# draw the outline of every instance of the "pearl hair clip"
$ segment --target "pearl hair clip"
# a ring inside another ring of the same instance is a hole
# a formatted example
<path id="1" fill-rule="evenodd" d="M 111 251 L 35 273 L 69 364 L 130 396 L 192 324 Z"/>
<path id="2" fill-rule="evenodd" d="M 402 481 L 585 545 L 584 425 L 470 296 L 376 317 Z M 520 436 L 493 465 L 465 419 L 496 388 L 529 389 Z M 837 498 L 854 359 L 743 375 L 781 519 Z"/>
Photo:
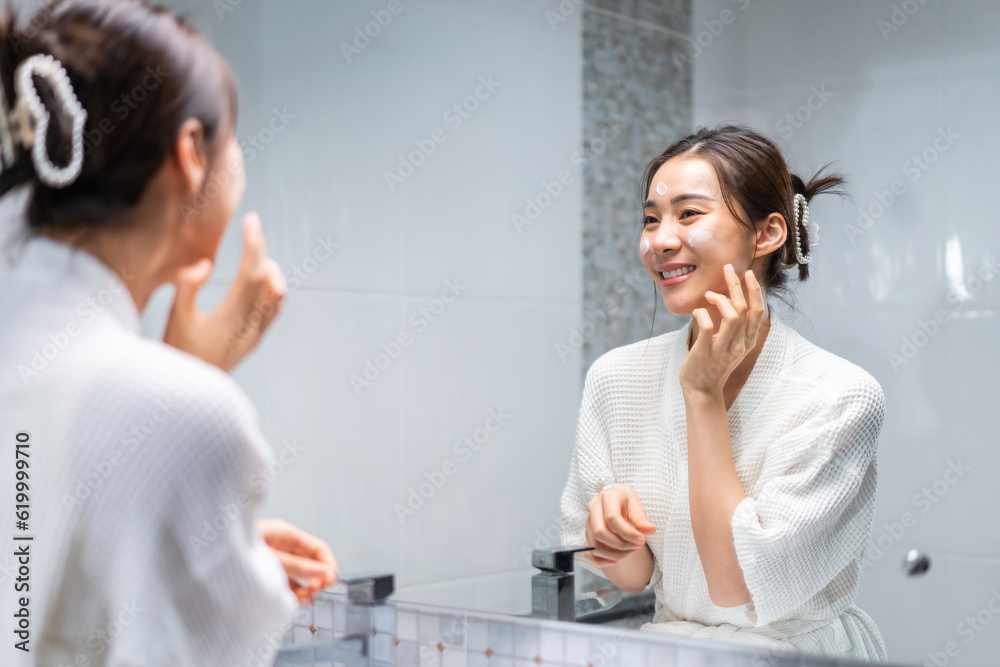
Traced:
<path id="1" fill-rule="evenodd" d="M 798 264 L 807 264 L 811 256 L 811 249 L 819 244 L 819 224 L 815 222 L 811 228 L 809 224 L 809 212 L 808 203 L 805 196 L 800 193 L 795 193 L 793 200 L 793 222 L 792 229 L 796 262 L 781 265 L 782 270 L 792 268 Z M 810 240 L 805 255 L 802 253 L 799 223 L 816 238 Z"/>
<path id="2" fill-rule="evenodd" d="M 62 64 L 49 54 L 36 54 L 23 61 L 16 69 L 14 79 L 17 101 L 13 108 L 9 107 L 6 92 L 0 84 L 0 150 L 4 168 L 11 166 L 16 158 L 15 151 L 16 142 L 30 149 L 36 173 L 42 182 L 51 188 L 62 188 L 72 183 L 82 171 L 84 152 L 83 136 L 87 113 L 82 107 L 73 89 L 68 75 Z M 34 84 L 34 75 L 43 78 L 49 83 L 62 112 L 72 119 L 72 156 L 69 164 L 60 168 L 52 162 L 47 152 L 46 138 L 51 116 L 43 104 Z"/>

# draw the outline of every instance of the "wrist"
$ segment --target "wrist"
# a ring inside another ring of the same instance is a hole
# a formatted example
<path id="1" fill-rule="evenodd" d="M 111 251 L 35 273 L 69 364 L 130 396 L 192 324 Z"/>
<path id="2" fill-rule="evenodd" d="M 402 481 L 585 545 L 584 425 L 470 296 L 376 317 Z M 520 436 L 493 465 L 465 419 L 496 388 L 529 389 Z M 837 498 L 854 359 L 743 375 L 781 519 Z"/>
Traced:
<path id="1" fill-rule="evenodd" d="M 682 395 L 687 406 L 693 408 L 711 408 L 721 404 L 724 405 L 724 397 L 721 389 L 704 390 L 694 389 L 686 389 L 682 388 Z"/>

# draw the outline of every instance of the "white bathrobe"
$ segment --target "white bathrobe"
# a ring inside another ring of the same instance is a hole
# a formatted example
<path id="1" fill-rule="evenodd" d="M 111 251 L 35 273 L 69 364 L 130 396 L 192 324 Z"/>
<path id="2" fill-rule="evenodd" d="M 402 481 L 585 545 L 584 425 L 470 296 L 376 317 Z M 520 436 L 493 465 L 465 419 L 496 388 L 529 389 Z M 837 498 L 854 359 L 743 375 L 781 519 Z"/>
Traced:
<path id="1" fill-rule="evenodd" d="M 688 327 L 609 351 L 594 363 L 587 374 L 568 481 L 561 499 L 563 545 L 583 545 L 588 503 L 610 481 L 633 486 L 657 532 L 646 538 L 656 562 L 650 584 L 656 594 L 656 614 L 643 630 L 885 662 L 885 648 L 876 625 L 854 602 L 863 552 L 870 535 L 877 479 L 876 452 L 884 414 L 884 397 L 879 383 L 863 369 L 810 343 L 774 316 L 766 341 L 750 375 L 727 414 L 736 473 L 747 497 L 737 507 L 732 520 L 735 548 L 752 600 L 743 606 L 724 608 L 712 604 L 691 526 L 687 461 L 686 411 L 678 374 L 687 354 Z M 576 561 L 600 574 L 581 554 Z"/>
<path id="2" fill-rule="evenodd" d="M 87 253 L 41 237 L 28 243 L 14 272 L 0 285 L 0 493 L 0 580 L 0 616 L 5 620 L 0 665 L 138 665 L 191 666 L 269 664 L 298 605 L 280 564 L 252 526 L 274 454 L 258 428 L 256 412 L 244 393 L 226 373 L 162 343 L 139 336 L 139 314 L 128 292 L 107 267 Z M 29 545 L 30 654 L 13 648 L 12 617 L 21 606 L 10 577 L 20 564 L 10 557 L 14 545 Z M 14 442 L 19 432 L 30 433 L 28 530 L 17 530 L 12 502 L 15 471 Z M 32 536 L 34 540 L 14 542 L 14 536 Z"/>

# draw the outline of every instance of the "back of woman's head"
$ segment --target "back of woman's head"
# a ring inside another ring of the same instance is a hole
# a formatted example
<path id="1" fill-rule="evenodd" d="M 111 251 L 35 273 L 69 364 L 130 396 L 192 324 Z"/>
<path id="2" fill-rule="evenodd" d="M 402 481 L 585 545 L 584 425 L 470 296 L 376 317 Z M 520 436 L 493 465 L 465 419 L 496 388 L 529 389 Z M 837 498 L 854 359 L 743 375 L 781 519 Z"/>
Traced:
<path id="1" fill-rule="evenodd" d="M 61 0 L 46 5 L 30 20 L 18 22 L 9 6 L 0 22 L 0 78 L 9 108 L 16 108 L 20 102 L 14 76 L 19 65 L 36 54 L 49 54 L 62 64 L 86 117 L 82 136 L 84 157 L 79 175 L 67 185 L 54 187 L 41 177 L 28 145 L 16 145 L 13 159 L 0 172 L 0 196 L 23 184 L 30 188 L 27 222 L 31 231 L 49 227 L 67 230 L 90 229 L 122 220 L 139 201 L 153 177 L 174 149 L 176 137 L 184 121 L 193 117 L 202 123 L 205 153 L 211 158 L 233 132 L 236 110 L 235 87 L 228 66 L 205 39 L 167 9 L 141 0 Z M 50 161 L 58 168 L 71 164 L 74 140 L 73 121 L 47 77 L 33 76 L 34 89 L 50 116 L 46 137 L 36 136 L 33 141 L 44 141 Z"/>
<path id="2" fill-rule="evenodd" d="M 798 276 L 801 282 L 809 278 L 808 263 L 797 263 L 792 225 L 795 219 L 793 210 L 795 194 L 801 194 L 809 201 L 818 194 L 826 192 L 844 194 L 845 178 L 836 174 L 824 174 L 824 167 L 807 182 L 790 172 L 779 148 L 770 139 L 748 127 L 736 125 L 722 125 L 714 128 L 700 128 L 694 133 L 675 142 L 647 165 L 643 175 L 641 201 L 645 201 L 657 169 L 674 157 L 697 157 L 709 162 L 716 174 L 724 201 L 735 219 L 752 234 L 756 225 L 773 213 L 782 214 L 788 226 L 788 233 L 783 246 L 772 254 L 766 264 L 764 275 L 759 277 L 761 284 L 771 292 L 784 291 L 788 279 L 783 267 L 792 264 L 798 267 Z M 800 252 L 807 253 L 811 241 L 808 228 L 799 224 Z"/>

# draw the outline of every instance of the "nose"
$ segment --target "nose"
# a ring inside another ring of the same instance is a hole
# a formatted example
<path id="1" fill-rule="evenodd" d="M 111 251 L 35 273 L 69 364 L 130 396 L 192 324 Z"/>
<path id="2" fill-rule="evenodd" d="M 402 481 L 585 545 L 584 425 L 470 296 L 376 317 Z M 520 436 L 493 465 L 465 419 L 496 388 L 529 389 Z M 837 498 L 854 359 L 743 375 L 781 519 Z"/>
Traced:
<path id="1" fill-rule="evenodd" d="M 657 228 L 650 238 L 651 250 L 658 254 L 662 254 L 666 251 L 679 249 L 681 245 L 681 241 L 679 237 L 679 226 L 676 222 L 668 220 L 663 220 L 658 224 Z"/>

